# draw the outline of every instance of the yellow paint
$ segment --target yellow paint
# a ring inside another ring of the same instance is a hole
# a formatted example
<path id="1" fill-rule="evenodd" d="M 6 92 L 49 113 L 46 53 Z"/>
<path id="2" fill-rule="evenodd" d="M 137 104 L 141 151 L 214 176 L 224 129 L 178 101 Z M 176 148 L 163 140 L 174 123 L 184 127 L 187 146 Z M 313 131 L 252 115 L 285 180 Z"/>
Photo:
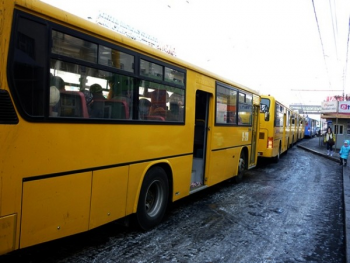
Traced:
<path id="1" fill-rule="evenodd" d="M 240 157 L 241 147 L 237 147 L 235 148 L 231 148 L 218 151 L 213 151 L 211 154 L 210 170 L 208 174 L 210 175 L 208 178 L 207 185 L 210 186 L 218 183 L 237 175 L 239 159 Z"/>
<path id="2" fill-rule="evenodd" d="M 95 171 L 93 173 L 92 193 L 91 206 L 90 221 L 90 225 L 89 229 L 94 228 L 125 216 L 126 198 L 127 187 L 128 179 L 128 166 L 122 166 L 124 167 L 119 167 Z"/>
<path id="3" fill-rule="evenodd" d="M 0 254 L 85 231 L 136 212 L 139 194 L 145 174 L 152 165 L 166 165 L 171 184 L 170 190 L 173 195 L 169 197 L 174 201 L 189 195 L 191 181 L 193 141 L 194 135 L 196 90 L 202 90 L 209 94 L 208 132 L 204 184 L 211 185 L 236 175 L 241 146 L 251 144 L 251 131 L 246 127 L 215 127 L 215 84 L 217 80 L 240 89 L 250 91 L 249 89 L 190 64 L 133 41 L 112 31 L 57 9 L 39 1 L 31 0 L 0 0 L 0 88 L 8 91 L 13 101 L 7 78 L 7 61 L 14 8 L 28 13 L 41 19 L 45 19 L 97 39 L 105 41 L 135 52 L 149 56 L 153 59 L 177 66 L 186 70 L 186 123 L 181 125 L 113 124 L 28 122 L 24 120 L 16 108 L 19 121 L 18 125 L 2 125 L 0 133 L 0 228 Z M 66 175 L 42 179 L 34 179 L 40 176 L 49 176 L 63 173 Z M 119 165 L 126 165 L 114 168 L 104 168 Z M 74 173 L 70 171 L 88 171 L 81 173 Z"/>
<path id="4" fill-rule="evenodd" d="M 15 214 L 13 215 L 6 216 L 4 217 L 0 217 L 0 254 L 4 254 L 9 252 L 15 249 L 15 234 L 17 215 Z"/>
<path id="5" fill-rule="evenodd" d="M 189 195 L 190 185 L 191 181 L 192 159 L 193 159 L 191 154 L 187 156 L 170 159 L 173 172 L 173 192 L 172 201 L 175 201 Z"/>
<path id="6" fill-rule="evenodd" d="M 91 172 L 87 172 L 77 174 L 62 176 L 51 178 L 26 182 L 23 185 L 22 225 L 21 230 L 20 246 L 21 248 L 75 234 L 88 230 L 90 202 L 91 186 Z"/>

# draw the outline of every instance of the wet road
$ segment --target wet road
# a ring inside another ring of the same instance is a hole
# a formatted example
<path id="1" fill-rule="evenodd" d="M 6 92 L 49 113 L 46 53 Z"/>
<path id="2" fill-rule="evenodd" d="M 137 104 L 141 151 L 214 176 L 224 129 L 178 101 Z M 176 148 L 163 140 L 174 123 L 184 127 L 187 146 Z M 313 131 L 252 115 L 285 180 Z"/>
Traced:
<path id="1" fill-rule="evenodd" d="M 160 226 L 148 232 L 137 231 L 131 227 L 125 227 L 119 223 L 112 223 L 89 232 L 40 245 L 0 257 L 0 262 L 171 262 L 240 262 L 244 263 L 261 262 L 345 262 L 345 250 L 342 187 L 342 169 L 335 162 L 312 154 L 294 146 L 277 164 L 269 162 L 260 162 L 258 167 L 248 172 L 242 183 L 237 185 L 226 182 L 184 199 L 174 204 Z"/>

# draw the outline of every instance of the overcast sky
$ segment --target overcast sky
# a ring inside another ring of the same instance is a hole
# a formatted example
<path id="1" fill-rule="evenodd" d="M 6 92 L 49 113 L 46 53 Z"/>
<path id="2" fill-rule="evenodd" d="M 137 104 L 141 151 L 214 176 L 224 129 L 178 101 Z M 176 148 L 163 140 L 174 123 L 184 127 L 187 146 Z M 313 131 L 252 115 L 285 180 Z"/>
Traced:
<path id="1" fill-rule="evenodd" d="M 329 95 L 350 94 L 350 65 L 346 67 L 350 11 L 350 0 L 185 0 L 87 0 L 83 1 L 69 0 L 43 0 L 48 3 L 84 18 L 90 17 L 95 18 L 100 10 L 107 13 L 137 28 L 146 32 L 175 47 L 178 57 L 256 90 L 263 94 L 273 94 L 286 105 L 294 103 L 319 104 Z"/>

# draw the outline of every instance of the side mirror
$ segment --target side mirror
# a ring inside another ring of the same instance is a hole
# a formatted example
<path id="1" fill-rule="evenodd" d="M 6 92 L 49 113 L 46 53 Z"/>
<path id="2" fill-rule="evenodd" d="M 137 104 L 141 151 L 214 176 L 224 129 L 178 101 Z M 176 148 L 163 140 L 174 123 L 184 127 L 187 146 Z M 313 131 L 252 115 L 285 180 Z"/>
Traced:
<path id="1" fill-rule="evenodd" d="M 265 117 L 265 121 L 269 121 L 269 116 L 270 116 L 269 112 L 265 112 L 265 116 L 263 117 Z"/>

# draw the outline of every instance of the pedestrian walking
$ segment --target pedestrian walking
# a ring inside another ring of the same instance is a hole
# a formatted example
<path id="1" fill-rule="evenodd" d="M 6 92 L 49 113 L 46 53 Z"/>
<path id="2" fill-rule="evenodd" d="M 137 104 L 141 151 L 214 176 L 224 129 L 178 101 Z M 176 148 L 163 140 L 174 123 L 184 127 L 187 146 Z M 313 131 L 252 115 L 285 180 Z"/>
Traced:
<path id="1" fill-rule="evenodd" d="M 344 144 L 341 148 L 339 152 L 340 158 L 340 165 L 347 166 L 347 160 L 349 155 L 350 149 L 349 142 L 350 141 L 346 140 L 345 139 Z"/>
<path id="2" fill-rule="evenodd" d="M 331 127 L 329 127 L 328 126 L 327 131 L 324 137 L 324 143 L 326 143 L 327 147 L 327 155 L 333 156 L 333 145 L 334 145 L 336 140 L 335 137 L 334 133 L 332 131 Z"/>

